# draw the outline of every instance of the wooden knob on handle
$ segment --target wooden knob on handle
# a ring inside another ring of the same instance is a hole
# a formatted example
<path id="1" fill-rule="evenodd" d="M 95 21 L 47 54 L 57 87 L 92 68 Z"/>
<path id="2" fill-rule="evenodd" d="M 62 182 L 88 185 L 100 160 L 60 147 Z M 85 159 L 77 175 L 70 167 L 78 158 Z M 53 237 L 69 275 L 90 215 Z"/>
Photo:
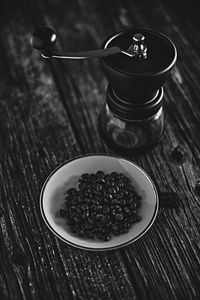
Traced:
<path id="1" fill-rule="evenodd" d="M 44 27 L 35 31 L 32 35 L 30 41 L 32 46 L 36 49 L 42 51 L 42 55 L 43 54 L 48 57 L 51 57 L 51 50 L 56 41 L 56 32 L 50 28 Z"/>

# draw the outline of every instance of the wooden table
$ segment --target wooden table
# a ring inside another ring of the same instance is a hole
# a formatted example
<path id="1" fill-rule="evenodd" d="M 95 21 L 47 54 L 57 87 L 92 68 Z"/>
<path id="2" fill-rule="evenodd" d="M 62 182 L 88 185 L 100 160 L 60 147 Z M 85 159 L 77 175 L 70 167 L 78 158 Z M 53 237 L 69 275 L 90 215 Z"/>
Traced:
<path id="1" fill-rule="evenodd" d="M 200 56 L 199 22 L 194 7 L 192 11 L 187 3 L 177 2 L 171 5 L 166 1 L 121 1 L 53 0 L 43 1 L 9 1 L 1 8 L 0 29 L 1 36 L 0 57 L 0 217 L 0 299 L 118 299 L 122 300 L 135 299 L 171 299 L 200 299 L 200 170 Z M 165 131 L 163 139 L 156 148 L 145 155 L 128 157 L 145 169 L 152 178 L 158 189 L 160 198 L 160 207 L 158 216 L 152 228 L 140 239 L 126 248 L 109 252 L 89 252 L 69 246 L 54 236 L 45 224 L 40 214 L 39 203 L 40 190 L 46 178 L 53 169 L 68 159 L 89 153 L 115 153 L 103 143 L 100 137 L 97 124 L 98 115 L 105 100 L 107 81 L 98 60 L 79 61 L 55 60 L 45 60 L 29 44 L 30 33 L 40 26 L 47 26 L 56 29 L 58 34 L 57 49 L 60 51 L 85 50 L 98 48 L 106 37 L 117 31 L 130 27 L 150 28 L 164 33 L 174 41 L 178 50 L 178 61 L 164 88 Z"/>

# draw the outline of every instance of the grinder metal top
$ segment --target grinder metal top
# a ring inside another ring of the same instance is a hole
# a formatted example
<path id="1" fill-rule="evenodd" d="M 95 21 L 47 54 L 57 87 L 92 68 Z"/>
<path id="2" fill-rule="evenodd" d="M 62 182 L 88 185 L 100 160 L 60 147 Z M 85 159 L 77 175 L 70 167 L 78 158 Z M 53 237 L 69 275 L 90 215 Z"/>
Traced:
<path id="1" fill-rule="evenodd" d="M 133 29 L 117 33 L 105 41 L 102 48 L 106 49 L 112 47 L 118 46 L 122 49 L 127 49 L 127 52 L 135 51 L 138 55 L 131 58 L 122 54 L 113 55 L 102 59 L 103 64 L 105 64 L 117 72 L 126 74 L 139 76 L 144 75 L 157 75 L 167 71 L 173 66 L 176 60 L 177 54 L 176 49 L 174 45 L 170 39 L 161 33 L 150 30 L 140 29 Z"/>

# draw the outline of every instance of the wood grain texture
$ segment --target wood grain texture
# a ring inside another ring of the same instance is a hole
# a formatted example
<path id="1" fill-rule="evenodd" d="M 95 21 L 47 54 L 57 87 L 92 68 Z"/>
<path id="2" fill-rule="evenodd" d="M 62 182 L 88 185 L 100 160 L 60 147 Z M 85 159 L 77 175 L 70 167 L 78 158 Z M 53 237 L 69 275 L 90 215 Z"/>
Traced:
<path id="1" fill-rule="evenodd" d="M 166 1 L 119 1 L 56 0 L 40 1 L 25 0 L 8 2 L 1 12 L 0 27 L 1 40 L 0 51 L 0 242 L 0 299 L 134 299 L 138 300 L 155 299 L 200 299 L 200 201 L 200 195 L 198 187 L 200 176 L 199 164 L 200 160 L 200 106 L 199 97 L 200 89 L 199 80 L 200 70 L 198 22 L 194 19 L 191 11 L 180 12 L 179 6 L 171 4 Z M 44 25 L 54 28 L 58 31 L 58 41 L 56 46 L 59 51 L 87 50 L 99 47 L 106 37 L 116 31 L 131 27 L 141 27 L 154 29 L 164 33 L 174 41 L 178 50 L 178 62 L 165 86 L 165 134 L 160 144 L 150 152 L 141 156 L 134 156 L 130 158 L 144 168 L 153 179 L 159 191 L 160 209 L 156 222 L 146 235 L 132 245 L 117 251 L 97 253 L 80 250 L 67 245 L 59 240 L 49 231 L 41 218 L 38 199 L 44 181 L 51 171 L 65 160 L 85 153 L 114 153 L 102 141 L 98 131 L 97 121 L 99 113 L 104 102 L 107 83 L 98 60 L 78 61 L 50 61 L 42 59 L 39 53 L 31 48 L 29 43 L 30 33 L 36 28 Z"/>

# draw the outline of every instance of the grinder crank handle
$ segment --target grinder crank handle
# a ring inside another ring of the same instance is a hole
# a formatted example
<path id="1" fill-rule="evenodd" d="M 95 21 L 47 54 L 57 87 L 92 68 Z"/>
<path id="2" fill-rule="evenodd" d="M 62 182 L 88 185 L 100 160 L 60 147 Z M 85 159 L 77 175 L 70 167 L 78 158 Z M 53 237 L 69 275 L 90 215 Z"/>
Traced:
<path id="1" fill-rule="evenodd" d="M 53 47 L 56 41 L 56 32 L 49 28 L 45 27 L 37 30 L 32 34 L 30 42 L 33 47 L 38 50 L 41 51 L 41 55 L 45 58 L 50 58 L 75 59 L 82 59 L 95 58 L 99 58 L 122 53 L 130 57 L 136 56 L 123 50 L 118 47 L 117 46 L 104 49 L 100 49 L 88 51 L 78 52 L 69 52 L 65 54 L 58 54 L 52 51 L 52 47 Z"/>

